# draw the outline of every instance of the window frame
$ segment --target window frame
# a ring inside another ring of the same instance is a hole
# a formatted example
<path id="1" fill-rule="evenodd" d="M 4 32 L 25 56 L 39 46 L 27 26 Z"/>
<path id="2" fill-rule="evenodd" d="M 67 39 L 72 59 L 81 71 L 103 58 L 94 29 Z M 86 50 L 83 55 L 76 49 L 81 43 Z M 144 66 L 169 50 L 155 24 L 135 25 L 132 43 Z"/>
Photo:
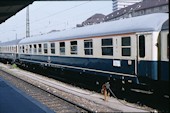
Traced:
<path id="1" fill-rule="evenodd" d="M 84 51 L 84 55 L 91 55 L 92 57 L 93 53 L 93 40 L 91 39 L 86 39 L 88 40 L 84 40 Z M 91 43 L 90 46 L 86 47 L 86 44 L 85 43 L 89 43 L 87 44 Z M 87 53 L 87 51 L 88 51 L 88 52 Z M 87 54 L 88 53 L 90 54 Z"/>
<path id="2" fill-rule="evenodd" d="M 59 42 L 59 51 L 60 55 L 65 55 L 66 53 L 65 46 L 65 42 Z M 63 48 L 64 51 L 62 51 Z M 64 45 L 61 45 L 62 44 Z"/>
<path id="3" fill-rule="evenodd" d="M 55 54 L 56 53 L 55 50 L 55 46 L 56 46 L 55 42 L 51 42 L 53 43 L 50 43 L 51 54 Z M 54 47 L 51 45 L 54 44 Z"/>
<path id="4" fill-rule="evenodd" d="M 113 45 L 113 38 L 104 38 L 102 39 L 101 40 L 101 52 L 102 56 L 113 56 L 113 48 L 114 50 Z M 110 54 L 103 54 L 104 52 L 103 53 L 104 48 L 112 48 L 112 53 Z M 108 40 L 111 39 L 111 44 L 104 44 L 104 40 Z"/>
<path id="5" fill-rule="evenodd" d="M 38 44 L 38 53 L 41 54 L 42 54 L 42 44 Z"/>
<path id="6" fill-rule="evenodd" d="M 146 55 L 146 51 L 145 48 L 146 50 L 145 46 L 146 42 L 145 44 L 146 39 L 145 41 L 145 35 L 140 35 L 139 38 L 139 56 L 140 58 L 144 58 Z"/>
<path id="7" fill-rule="evenodd" d="M 32 45 L 30 43 L 29 48 L 29 52 L 31 55 L 32 51 Z"/>
<path id="8" fill-rule="evenodd" d="M 70 54 L 73 55 L 77 55 L 78 53 L 78 44 L 77 43 L 79 42 L 75 41 L 70 41 Z M 74 49 L 75 49 L 75 50 L 74 51 Z"/>
<path id="9" fill-rule="evenodd" d="M 22 53 L 25 53 L 25 47 L 26 46 L 22 45 Z"/>
<path id="10" fill-rule="evenodd" d="M 132 47 L 131 42 L 131 37 L 129 36 L 124 36 L 126 37 L 121 37 L 121 56 L 126 57 L 131 57 L 132 53 L 131 52 L 131 45 Z M 124 41 L 123 43 L 123 39 L 125 39 L 125 38 L 129 38 L 129 44 L 130 45 L 124 44 L 125 40 Z M 129 52 L 129 54 L 125 53 L 127 54 L 123 53 L 126 52 L 123 50 L 128 50 Z"/>
<path id="11" fill-rule="evenodd" d="M 34 51 L 33 49 L 34 54 L 37 54 L 37 46 L 38 48 L 37 44 L 33 44 Z"/>
<path id="12" fill-rule="evenodd" d="M 44 54 L 48 54 L 48 43 L 44 43 L 43 46 L 43 52 Z"/>

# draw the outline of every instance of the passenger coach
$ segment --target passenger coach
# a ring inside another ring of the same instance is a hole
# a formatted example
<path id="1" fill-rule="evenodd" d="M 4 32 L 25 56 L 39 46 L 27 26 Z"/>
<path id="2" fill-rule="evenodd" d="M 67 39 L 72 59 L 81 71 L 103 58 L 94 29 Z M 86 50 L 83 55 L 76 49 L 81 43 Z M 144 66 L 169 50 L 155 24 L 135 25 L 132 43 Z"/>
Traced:
<path id="1" fill-rule="evenodd" d="M 19 59 L 21 63 L 28 64 L 37 64 L 43 66 L 62 68 L 71 70 L 78 71 L 85 73 L 92 73 L 96 75 L 95 77 L 96 79 L 101 76 L 105 77 L 109 77 L 115 79 L 127 80 L 128 82 L 132 82 L 139 83 L 138 78 L 145 78 L 145 80 L 158 80 L 169 81 L 169 67 L 168 63 L 169 61 L 168 56 L 169 54 L 167 48 L 169 48 L 169 44 L 167 43 L 169 31 L 168 30 L 161 34 L 161 30 L 163 25 L 168 19 L 168 14 L 162 13 L 156 13 L 147 15 L 130 18 L 108 22 L 103 23 L 94 25 L 57 32 L 39 36 L 22 39 L 19 43 Z"/>
<path id="2" fill-rule="evenodd" d="M 18 39 L 16 40 L 5 42 L 0 43 L 0 60 L 6 63 L 8 62 L 9 63 L 13 63 L 17 60 L 15 59 L 18 59 L 18 44 L 21 39 Z"/>

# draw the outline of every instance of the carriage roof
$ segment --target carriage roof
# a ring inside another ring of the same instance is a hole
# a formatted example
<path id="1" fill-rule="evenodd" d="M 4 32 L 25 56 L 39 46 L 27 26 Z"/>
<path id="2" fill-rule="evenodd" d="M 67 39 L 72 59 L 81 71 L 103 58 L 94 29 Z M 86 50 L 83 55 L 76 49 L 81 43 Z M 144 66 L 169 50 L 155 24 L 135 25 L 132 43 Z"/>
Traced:
<path id="1" fill-rule="evenodd" d="M 162 30 L 168 30 L 169 28 L 169 18 L 162 26 Z"/>
<path id="2" fill-rule="evenodd" d="M 155 13 L 153 14 L 152 14 L 141 16 L 124 19 L 113 21 L 103 23 L 84 27 L 76 28 L 68 30 L 58 32 L 54 32 L 49 34 L 38 36 L 27 38 L 20 41 L 20 44 L 33 43 L 49 41 L 60 40 L 66 40 L 70 39 L 83 38 L 95 36 L 108 35 L 117 34 L 130 33 L 150 31 L 160 31 L 163 23 L 169 18 L 167 13 Z"/>
<path id="3" fill-rule="evenodd" d="M 0 46 L 7 46 L 18 45 L 18 44 L 21 39 L 18 39 L 10 41 L 0 43 Z"/>

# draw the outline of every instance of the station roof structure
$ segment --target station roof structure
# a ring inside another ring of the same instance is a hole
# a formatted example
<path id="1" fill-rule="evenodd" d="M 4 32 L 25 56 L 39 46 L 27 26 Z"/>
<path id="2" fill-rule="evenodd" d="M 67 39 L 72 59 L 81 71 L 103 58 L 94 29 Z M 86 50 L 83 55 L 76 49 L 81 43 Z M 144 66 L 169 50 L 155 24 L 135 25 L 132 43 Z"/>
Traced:
<path id="1" fill-rule="evenodd" d="M 6 20 L 14 15 L 21 10 L 26 7 L 30 4 L 31 4 L 36 0 L 30 0 L 26 1 L 22 0 L 23 1 L 19 0 L 19 1 L 12 0 L 8 1 L 0 1 L 0 24 L 6 21 Z"/>

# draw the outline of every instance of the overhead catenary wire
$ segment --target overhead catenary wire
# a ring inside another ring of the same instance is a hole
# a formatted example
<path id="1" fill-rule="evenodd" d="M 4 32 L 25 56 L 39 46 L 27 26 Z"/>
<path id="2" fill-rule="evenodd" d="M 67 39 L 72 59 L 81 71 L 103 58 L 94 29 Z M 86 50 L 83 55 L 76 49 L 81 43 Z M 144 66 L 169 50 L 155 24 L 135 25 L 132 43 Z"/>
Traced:
<path id="1" fill-rule="evenodd" d="M 68 21 L 73 23 L 73 22 L 77 22 L 77 19 L 83 18 L 85 17 L 80 17 L 81 14 L 80 14 L 76 16 L 76 19 L 68 20 L 63 20 L 66 21 L 58 24 L 53 24 L 50 26 L 46 25 L 48 26 L 43 26 L 36 28 L 35 28 L 31 30 L 35 30 L 42 29 L 40 30 L 50 28 L 56 26 L 65 25 L 67 21 L 68 24 Z M 106 6 L 102 7 L 101 7 L 97 9 L 90 11 L 86 13 L 83 13 L 84 15 L 89 13 L 97 11 L 102 9 L 106 9 Z M 69 29 L 74 27 L 76 26 L 70 26 L 72 27 L 67 27 L 67 29 Z M 79 24 L 78 22 L 77 24 Z M 75 21 L 73 21 L 73 20 L 74 20 Z M 52 29 L 51 28 L 51 30 L 52 30 Z M 61 30 L 61 29 L 60 28 L 60 30 Z M 45 34 L 45 33 L 44 32 L 44 34 Z"/>
<path id="2" fill-rule="evenodd" d="M 75 8 L 86 4 L 92 1 L 87 1 L 80 4 L 76 5 L 75 5 L 69 8 L 59 11 L 47 16 L 37 20 L 33 21 L 31 21 L 31 26 L 34 26 L 31 30 L 41 29 L 41 30 L 46 29 L 49 31 L 38 31 L 41 32 L 44 34 L 51 30 L 48 30 L 48 29 L 54 26 L 58 26 L 56 27 L 60 26 L 60 28 L 58 28 L 58 30 L 61 30 L 65 28 L 61 28 L 62 27 L 64 26 L 66 28 L 69 29 L 74 27 L 73 24 L 74 21 L 75 25 L 80 23 L 75 23 L 77 22 L 77 18 L 84 18 L 79 16 L 76 16 L 76 19 L 68 20 L 67 21 L 68 24 L 65 23 L 67 22 L 63 22 L 58 24 L 49 24 L 42 27 L 34 28 L 37 27 L 33 24 L 37 23 L 37 25 L 40 21 L 41 22 L 46 19 L 57 15 L 60 14 L 61 14 L 67 11 L 71 10 Z M 25 33 L 22 32 L 22 33 L 17 33 L 18 37 L 23 37 L 24 37 Z M 26 26 L 24 24 L 23 27 L 15 27 L 15 29 L 21 29 Z M 84 14 L 90 13 L 91 12 L 96 11 L 96 8 L 95 10 L 89 11 L 86 13 L 84 13 L 83 14 L 84 17 Z M 97 9 L 98 10 L 100 10 L 108 7 L 105 7 L 107 6 Z M 38 34 L 37 32 L 36 34 L 34 33 L 30 35 L 33 35 L 31 36 Z M 49 22 L 54 22 L 50 20 L 49 20 Z M 9 31 L 5 31 L 2 33 L 7 32 Z M 22 31 L 20 30 L 15 30 L 18 31 Z M 57 28 L 53 28 L 51 29 L 55 29 Z M 81 15 L 82 15 L 82 14 L 78 14 Z M 70 26 L 67 25 L 69 24 Z M 23 33 L 23 36 L 22 35 Z"/>
<path id="3" fill-rule="evenodd" d="M 32 23 L 39 22 L 43 20 L 56 15 L 67 11 L 75 8 L 88 3 L 91 1 L 86 1 L 86 2 L 76 5 L 66 9 L 59 11 L 49 15 L 50 16 L 46 16 L 40 19 L 38 19 L 34 21 L 32 21 Z"/>
<path id="4" fill-rule="evenodd" d="M 44 17 L 36 20 L 34 21 L 30 21 L 31 24 L 42 21 L 43 20 L 56 15 L 67 11 L 75 8 L 88 3 L 92 1 L 86 1 L 86 2 L 76 5 L 73 6 L 69 8 L 56 12 L 50 15 Z M 19 26 L 14 26 L 13 28 L 17 29 L 15 28 L 19 28 L 23 27 L 21 28 L 25 27 L 25 22 L 23 25 Z M 7 30 L 6 32 L 8 32 Z M 4 32 L 3 31 L 3 33 L 4 33 Z"/>
<path id="5" fill-rule="evenodd" d="M 51 24 L 51 26 L 47 25 L 34 28 L 30 29 L 35 31 L 41 29 L 42 30 L 56 26 L 59 27 L 60 26 L 64 26 L 66 23 L 67 21 L 67 25 L 69 21 L 70 23 L 73 22 L 71 23 L 76 22 L 77 22 L 78 19 L 83 18 L 85 17 L 80 17 L 80 15 L 82 15 L 82 14 L 79 14 L 75 16 L 77 17 L 74 19 L 68 20 L 66 19 L 64 20 L 65 22 L 60 23 L 56 24 Z M 108 8 L 106 7 L 108 6 L 104 6 L 102 7 L 101 7 L 97 9 L 89 11 L 85 13 L 83 13 L 83 16 L 84 14 L 85 15 L 92 12 L 98 11 L 104 9 Z M 59 28 L 56 30 L 70 29 L 74 27 L 76 27 L 72 25 L 71 27 L 64 28 L 60 29 L 62 28 Z M 47 31 L 42 33 L 41 31 L 41 35 L 46 34 L 46 33 L 50 32 L 50 30 L 47 32 Z M 36 34 L 31 35 L 34 36 L 39 34 L 40 35 L 39 33 L 38 33 Z M 78 22 L 77 24 L 79 24 Z M 53 30 L 52 28 L 51 30 Z M 23 34 L 22 32 L 21 34 Z"/>

